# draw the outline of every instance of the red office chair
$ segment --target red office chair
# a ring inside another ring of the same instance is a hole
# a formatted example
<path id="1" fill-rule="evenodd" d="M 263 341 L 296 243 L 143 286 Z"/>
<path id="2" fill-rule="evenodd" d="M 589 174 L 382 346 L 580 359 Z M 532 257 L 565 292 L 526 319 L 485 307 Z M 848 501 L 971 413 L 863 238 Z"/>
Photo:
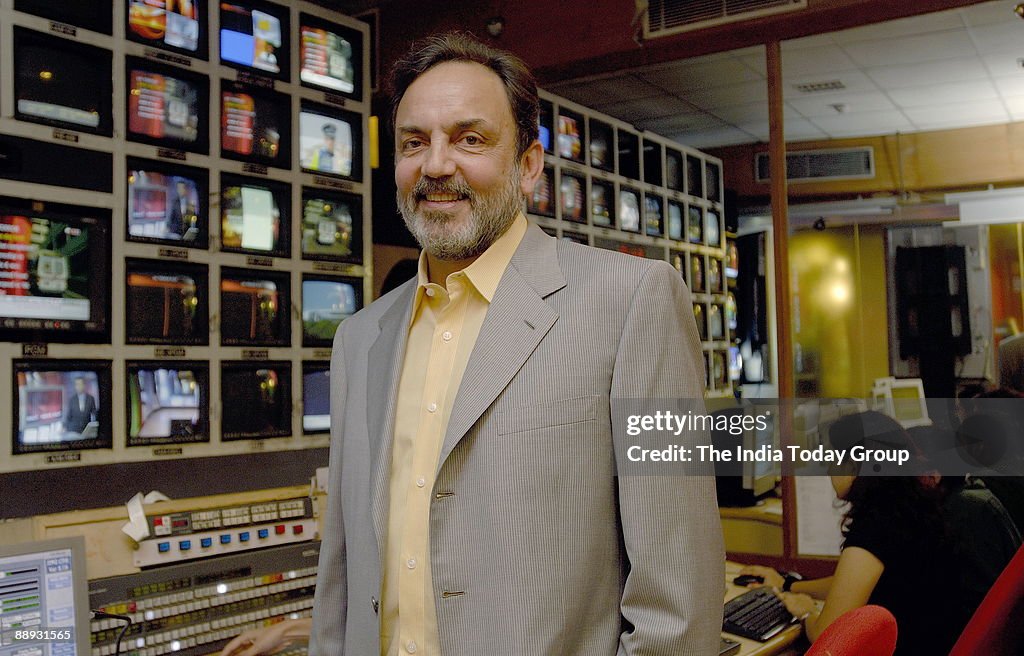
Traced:
<path id="1" fill-rule="evenodd" d="M 1024 546 L 1016 553 L 986 595 L 952 649 L 950 656 L 975 656 L 980 653 L 989 656 L 1012 656 L 1024 653 Z"/>
<path id="2" fill-rule="evenodd" d="M 897 626 L 895 617 L 885 608 L 875 605 L 867 605 L 844 613 L 826 628 L 804 656 L 891 656 L 895 650 L 897 638 Z"/>

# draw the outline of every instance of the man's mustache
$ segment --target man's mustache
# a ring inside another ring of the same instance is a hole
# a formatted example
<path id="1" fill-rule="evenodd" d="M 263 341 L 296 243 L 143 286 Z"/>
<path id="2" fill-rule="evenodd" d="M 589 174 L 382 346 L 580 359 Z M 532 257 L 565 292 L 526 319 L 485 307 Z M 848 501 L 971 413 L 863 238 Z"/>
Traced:
<path id="1" fill-rule="evenodd" d="M 412 190 L 413 197 L 417 200 L 421 200 L 430 194 L 448 194 L 466 198 L 472 201 L 476 198 L 473 189 L 464 181 L 452 179 L 442 180 L 434 178 L 420 178 L 414 186 Z"/>

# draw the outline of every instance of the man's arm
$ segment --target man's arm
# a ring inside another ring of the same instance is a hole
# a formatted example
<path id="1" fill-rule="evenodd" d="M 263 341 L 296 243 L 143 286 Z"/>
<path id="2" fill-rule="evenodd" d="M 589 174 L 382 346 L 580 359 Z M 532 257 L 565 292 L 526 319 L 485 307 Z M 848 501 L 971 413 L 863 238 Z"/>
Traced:
<path id="1" fill-rule="evenodd" d="M 327 503 L 322 525 L 321 544 L 313 612 L 313 627 L 308 652 L 312 656 L 343 656 L 347 614 L 347 558 L 340 478 L 342 473 L 343 435 L 347 378 L 343 344 L 343 329 L 339 329 L 334 340 L 330 374 L 330 391 L 331 441 L 329 462 L 330 472 Z"/>
<path id="2" fill-rule="evenodd" d="M 713 476 L 620 475 L 619 484 L 621 527 L 629 567 L 620 608 L 627 627 L 620 639 L 619 655 L 692 656 L 718 653 L 724 597 L 724 547 Z M 612 383 L 611 399 L 681 399 L 696 412 L 703 411 L 704 364 L 689 294 L 678 273 L 665 262 L 653 262 L 637 286 L 621 336 Z M 692 448 L 695 437 L 684 432 L 677 441 Z M 622 444 L 616 444 L 617 454 L 625 452 Z M 616 429 L 616 440 L 624 436 Z"/>

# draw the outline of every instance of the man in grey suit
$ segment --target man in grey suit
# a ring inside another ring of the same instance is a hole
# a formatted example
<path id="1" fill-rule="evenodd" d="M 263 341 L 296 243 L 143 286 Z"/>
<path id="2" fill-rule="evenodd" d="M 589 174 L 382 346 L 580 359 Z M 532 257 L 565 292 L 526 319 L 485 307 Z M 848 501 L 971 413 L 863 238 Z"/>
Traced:
<path id="1" fill-rule="evenodd" d="M 724 553 L 713 478 L 702 476 L 621 475 L 623 446 L 611 425 L 615 399 L 702 399 L 703 363 L 689 292 L 671 265 L 552 239 L 522 216 L 523 201 L 543 170 L 543 151 L 537 139 L 538 103 L 534 79 L 521 60 L 462 35 L 448 34 L 418 43 L 393 69 L 397 199 L 406 223 L 423 248 L 418 275 L 344 322 L 335 337 L 331 369 L 332 433 L 328 503 L 323 530 L 310 653 L 319 656 L 625 655 L 670 656 L 718 654 L 724 588 Z"/>

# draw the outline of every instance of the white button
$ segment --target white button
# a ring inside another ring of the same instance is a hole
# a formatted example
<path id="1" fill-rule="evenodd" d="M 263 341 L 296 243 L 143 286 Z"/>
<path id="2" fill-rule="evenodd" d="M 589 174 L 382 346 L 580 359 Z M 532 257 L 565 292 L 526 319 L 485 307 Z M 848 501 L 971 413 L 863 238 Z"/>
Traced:
<path id="1" fill-rule="evenodd" d="M 406 645 L 406 651 L 410 654 L 415 653 L 417 649 L 417 645 L 414 641 L 410 640 Z"/>
<path id="2" fill-rule="evenodd" d="M 450 341 L 452 338 L 452 333 L 449 331 L 445 331 L 442 333 L 442 337 L 445 342 Z"/>
<path id="3" fill-rule="evenodd" d="M 432 298 L 435 294 L 435 289 L 431 288 L 428 287 L 425 291 L 426 295 Z"/>
<path id="4" fill-rule="evenodd" d="M 437 408 L 437 404 L 433 402 L 431 402 L 427 407 L 428 411 L 432 413 L 436 412 Z"/>
<path id="5" fill-rule="evenodd" d="M 416 485 L 421 488 L 425 486 L 425 479 L 421 477 L 416 480 Z"/>
<path id="6" fill-rule="evenodd" d="M 411 558 L 407 560 L 407 567 L 410 569 L 415 569 L 417 563 L 415 558 Z"/>

